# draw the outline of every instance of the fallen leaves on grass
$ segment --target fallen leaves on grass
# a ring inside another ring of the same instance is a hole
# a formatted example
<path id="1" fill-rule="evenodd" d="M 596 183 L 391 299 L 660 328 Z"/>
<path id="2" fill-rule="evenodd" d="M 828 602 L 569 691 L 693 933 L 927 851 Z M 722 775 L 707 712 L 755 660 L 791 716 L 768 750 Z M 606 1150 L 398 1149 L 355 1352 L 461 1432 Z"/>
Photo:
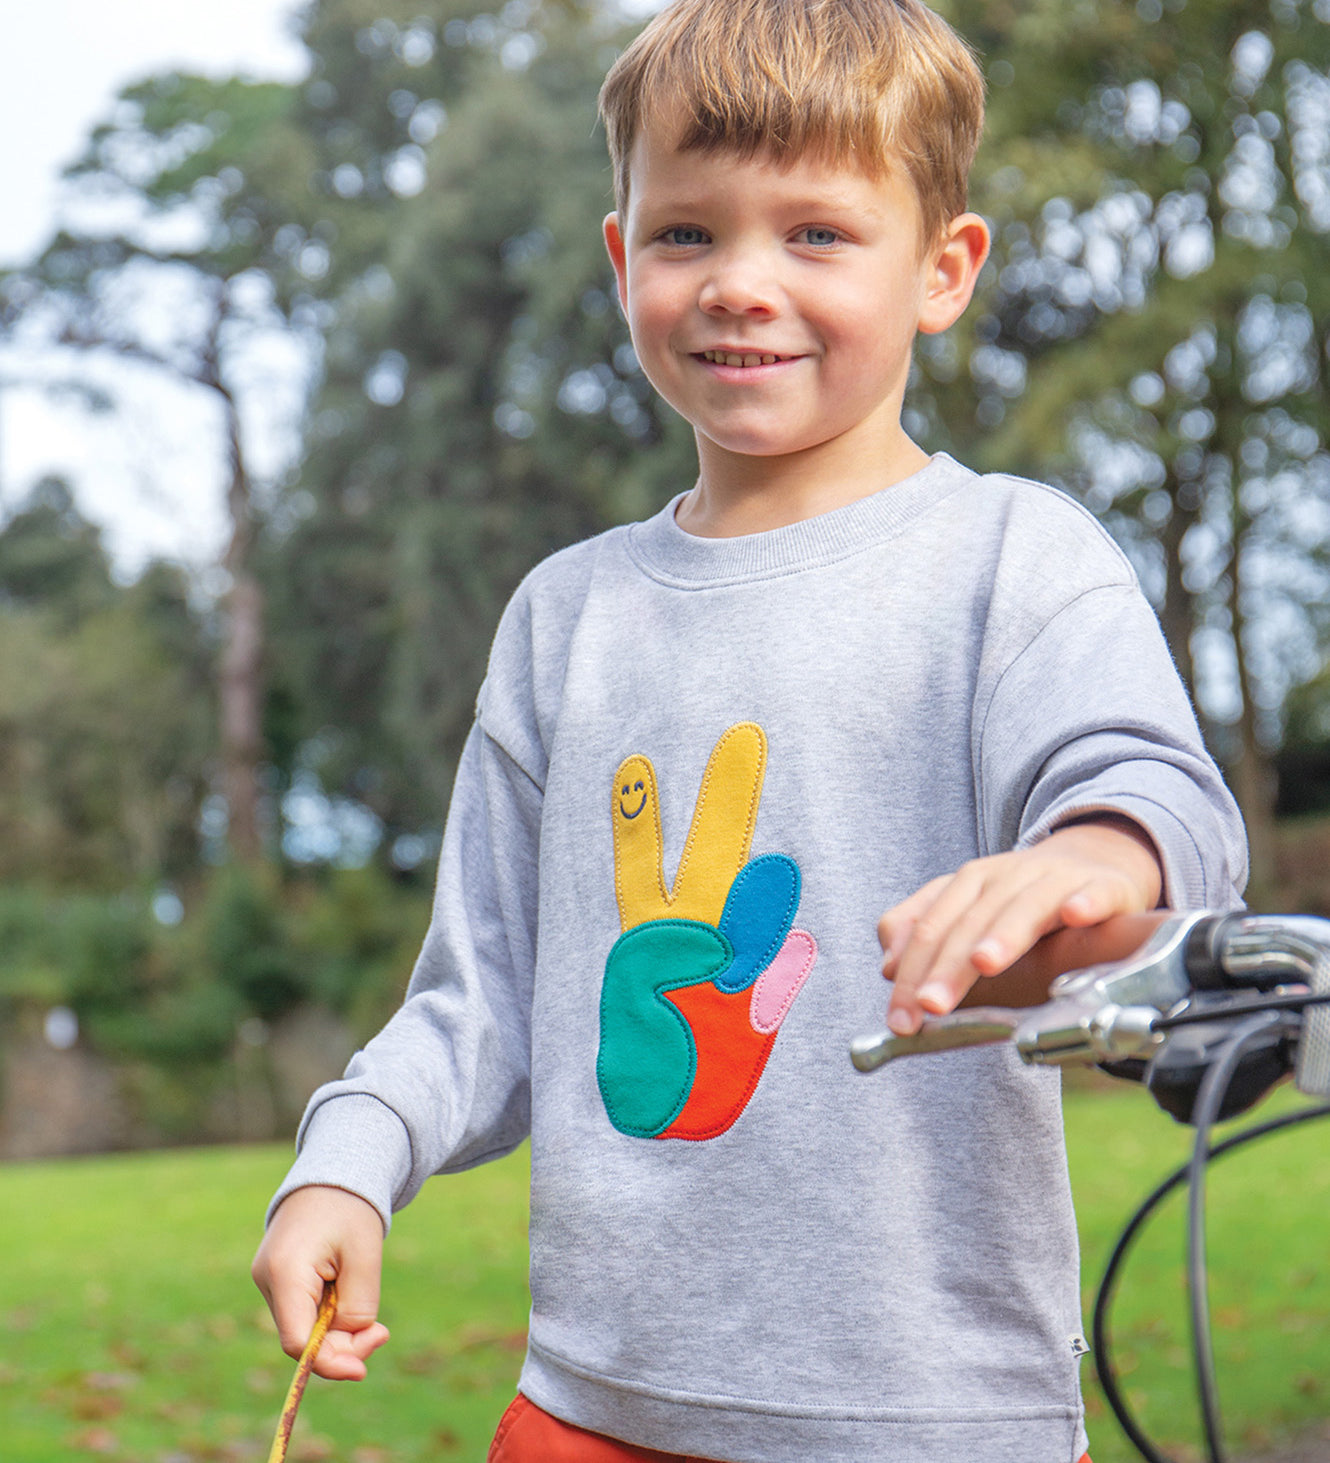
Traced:
<path id="1" fill-rule="evenodd" d="M 245 1385 L 249 1391 L 258 1395 L 266 1395 L 278 1389 L 280 1384 L 279 1372 L 274 1368 L 267 1366 L 250 1368 L 245 1375 Z"/>
<path id="2" fill-rule="evenodd" d="M 408 1375 L 424 1376 L 437 1374 L 451 1363 L 466 1355 L 489 1348 L 511 1355 L 523 1355 L 527 1346 L 527 1330 L 497 1330 L 491 1327 L 472 1325 L 461 1327 L 451 1344 L 430 1346 L 395 1356 L 394 1361 L 398 1370 Z"/>
<path id="3" fill-rule="evenodd" d="M 317 1434 L 310 1434 L 302 1437 L 293 1448 L 291 1455 L 294 1463 L 327 1463 L 334 1458 L 336 1451 L 335 1445 L 331 1439 Z"/>
<path id="4" fill-rule="evenodd" d="M 90 1427 L 72 1436 L 69 1440 L 70 1447 L 77 1452 L 105 1455 L 116 1452 L 119 1446 L 117 1437 L 110 1429 L 103 1427 Z"/>
<path id="5" fill-rule="evenodd" d="M 137 1386 L 140 1378 L 132 1372 L 93 1371 L 68 1376 L 42 1393 L 42 1401 L 77 1421 L 93 1423 L 111 1421 L 125 1409 L 125 1393 Z M 106 1451 L 82 1445 L 85 1451 Z"/>

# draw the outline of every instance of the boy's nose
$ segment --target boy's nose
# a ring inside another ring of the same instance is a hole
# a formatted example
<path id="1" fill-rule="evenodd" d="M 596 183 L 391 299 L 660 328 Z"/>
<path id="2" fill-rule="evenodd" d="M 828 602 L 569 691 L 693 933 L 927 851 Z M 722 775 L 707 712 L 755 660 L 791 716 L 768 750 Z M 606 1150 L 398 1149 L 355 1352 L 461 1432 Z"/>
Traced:
<path id="1" fill-rule="evenodd" d="M 774 314 L 778 311 L 779 289 L 769 269 L 750 256 L 730 255 L 716 259 L 699 293 L 699 307 L 708 314 Z"/>

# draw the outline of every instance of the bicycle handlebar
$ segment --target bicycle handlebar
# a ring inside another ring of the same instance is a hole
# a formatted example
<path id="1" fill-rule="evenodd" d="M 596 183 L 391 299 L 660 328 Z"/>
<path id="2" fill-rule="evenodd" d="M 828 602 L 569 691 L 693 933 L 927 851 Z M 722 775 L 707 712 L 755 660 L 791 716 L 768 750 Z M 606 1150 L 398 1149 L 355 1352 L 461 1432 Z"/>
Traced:
<path id="1" fill-rule="evenodd" d="M 1187 1272 L 1199 1400 L 1209 1460 L 1223 1463 L 1206 1295 L 1204 1196 L 1211 1125 L 1248 1107 L 1291 1071 L 1305 1094 L 1330 1097 L 1330 920 L 1302 916 L 1230 914 L 1199 911 L 1114 920 L 1088 930 L 1065 930 L 1040 942 L 1015 968 L 978 984 L 1012 1003 L 1006 1007 L 973 1005 L 927 1021 L 912 1037 L 883 1032 L 851 1043 L 853 1064 L 868 1073 L 901 1056 L 1011 1040 L 1025 1063 L 1088 1063 L 1145 1083 L 1160 1107 L 1197 1129 L 1191 1161 L 1148 1199 L 1124 1231 L 1099 1290 L 1094 1319 L 1095 1348 L 1106 1399 L 1143 1458 L 1165 1463 L 1126 1407 L 1111 1364 L 1107 1315 L 1117 1268 L 1142 1219 L 1184 1174 L 1189 1182 Z M 1330 1114 L 1328 1104 L 1248 1130 L 1217 1151 L 1282 1124 Z"/>
<path id="2" fill-rule="evenodd" d="M 914 1036 L 898 1036 L 887 1031 L 854 1040 L 850 1057 L 858 1070 L 868 1073 L 899 1057 L 1011 1040 L 1028 1064 L 1107 1064 L 1150 1059 L 1166 1039 L 1161 1019 L 1175 1017 L 1203 992 L 1243 990 L 1267 991 L 1292 981 L 1306 986 L 1311 997 L 1330 997 L 1330 921 L 1306 916 L 1228 914 L 1196 911 L 1124 917 L 1087 930 L 1064 930 L 1042 942 L 1007 975 L 991 979 L 993 987 L 1027 995 L 1042 986 L 1049 998 L 1036 1006 L 1017 999 L 1009 1006 L 966 1006 L 948 1015 L 928 1019 Z M 1301 1016 L 1294 1080 L 1304 1093 L 1330 1097 L 1330 1005 L 1316 1005 Z"/>

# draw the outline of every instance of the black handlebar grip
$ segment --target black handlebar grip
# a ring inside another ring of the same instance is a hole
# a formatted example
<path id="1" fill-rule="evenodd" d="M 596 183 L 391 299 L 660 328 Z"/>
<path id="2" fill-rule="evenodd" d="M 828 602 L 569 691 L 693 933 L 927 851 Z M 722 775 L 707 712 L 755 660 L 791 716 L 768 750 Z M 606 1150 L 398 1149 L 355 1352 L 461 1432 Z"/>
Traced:
<path id="1" fill-rule="evenodd" d="M 1196 991 L 1218 991 L 1230 989 L 1232 983 L 1224 972 L 1222 957 L 1227 934 L 1241 915 L 1215 914 L 1198 921 L 1188 933 L 1183 955 L 1186 977 Z"/>

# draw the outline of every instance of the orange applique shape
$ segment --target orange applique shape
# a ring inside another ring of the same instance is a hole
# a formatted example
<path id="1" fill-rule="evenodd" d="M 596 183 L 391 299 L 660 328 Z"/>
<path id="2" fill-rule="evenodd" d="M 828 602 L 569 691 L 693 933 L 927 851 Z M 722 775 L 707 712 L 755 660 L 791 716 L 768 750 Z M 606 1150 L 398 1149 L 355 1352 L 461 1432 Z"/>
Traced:
<path id="1" fill-rule="evenodd" d="M 733 1124 L 755 1091 L 776 1038 L 776 1031 L 756 1032 L 749 1021 L 750 991 L 726 992 L 709 982 L 668 991 L 665 997 L 681 1011 L 695 1037 L 698 1067 L 689 1097 L 675 1120 L 657 1136 L 701 1141 L 718 1136 Z"/>

